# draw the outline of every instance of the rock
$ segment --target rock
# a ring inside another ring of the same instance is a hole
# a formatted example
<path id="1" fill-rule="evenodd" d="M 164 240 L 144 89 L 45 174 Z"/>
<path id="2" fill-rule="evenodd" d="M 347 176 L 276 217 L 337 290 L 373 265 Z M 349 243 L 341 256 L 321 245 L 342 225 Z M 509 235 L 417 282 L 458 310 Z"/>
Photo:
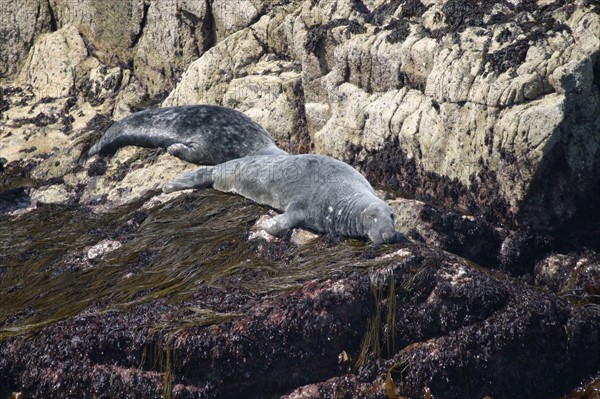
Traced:
<path id="1" fill-rule="evenodd" d="M 203 56 L 191 64 L 183 75 L 180 82 L 164 101 L 163 106 L 181 105 L 197 103 L 220 104 L 230 82 L 235 76 L 245 74 L 245 69 L 260 59 L 263 54 L 263 48 L 251 31 L 247 29 L 232 35 L 225 41 L 207 51 Z"/>
<path id="2" fill-rule="evenodd" d="M 173 87 L 189 64 L 200 56 L 206 50 L 206 43 L 210 34 L 203 26 L 207 12 L 205 2 L 185 1 L 171 1 L 154 2 L 144 5 L 147 13 L 134 56 L 134 73 L 151 97 L 165 92 Z"/>
<path id="3" fill-rule="evenodd" d="M 189 63 L 201 55 L 208 45 L 210 38 L 206 36 L 207 30 L 204 26 L 206 19 L 206 6 L 204 2 L 180 1 L 169 0 L 158 3 L 151 3 L 138 0 L 121 2 L 115 5 L 91 0 L 76 2 L 53 0 L 49 4 L 59 27 L 70 25 L 77 27 L 84 36 L 93 56 L 106 66 L 132 66 L 136 77 L 142 84 L 142 93 L 151 97 L 162 96 L 171 89 Z"/>
<path id="4" fill-rule="evenodd" d="M 131 71 L 125 70 L 123 76 L 123 81 L 122 88 L 118 93 L 113 111 L 113 115 L 112 116 L 115 121 L 120 120 L 135 112 L 140 104 L 144 103 L 147 98 L 144 94 L 144 90 L 139 80 L 131 74 Z"/>
<path id="5" fill-rule="evenodd" d="M 2 39 L 0 42 L 0 79 L 10 79 L 17 75 L 29 53 L 32 44 L 41 34 L 49 31 L 53 28 L 51 16 L 49 11 L 48 2 L 44 0 L 28 0 L 17 2 L 6 0 L 0 1 L 0 36 Z"/>
<path id="6" fill-rule="evenodd" d="M 259 217 L 255 224 L 254 224 L 248 237 L 248 240 L 262 239 L 268 242 L 278 242 L 279 240 L 277 237 L 266 232 L 263 227 L 266 222 L 274 217 L 277 213 L 273 210 L 269 210 L 267 214 L 263 214 L 263 215 Z"/>
<path id="7" fill-rule="evenodd" d="M 297 245 L 305 245 L 318 238 L 318 235 L 303 229 L 293 229 L 290 239 L 290 243 L 291 242 Z"/>
<path id="8" fill-rule="evenodd" d="M 53 97 L 66 97 L 74 88 L 76 66 L 86 59 L 88 54 L 83 40 L 74 26 L 67 26 L 55 32 L 41 36 L 31 51 L 19 77 L 20 81 L 32 87 L 32 91 L 38 98 Z"/>
<path id="9" fill-rule="evenodd" d="M 65 126 L 70 121 L 64 110 L 68 106 L 69 98 L 51 99 L 36 99 L 33 92 L 19 88 L 11 88 L 15 91 L 5 97 L 9 107 L 4 113 L 3 122 L 0 126 L 0 154 L 10 162 L 23 159 L 37 158 L 42 154 L 52 153 L 61 147 L 68 147 L 72 141 Z"/>
<path id="10" fill-rule="evenodd" d="M 320 4 L 298 8 L 280 24 L 290 55 L 302 63 L 303 96 L 306 100 L 306 120 L 316 151 L 352 161 L 377 180 L 384 165 L 367 166 L 377 152 L 387 151 L 388 142 L 398 152 L 402 162 L 414 164 L 416 171 L 397 169 L 393 180 L 415 180 L 410 193 L 428 201 L 434 200 L 461 211 L 483 216 L 494 222 L 507 223 L 513 219 L 542 228 L 564 227 L 582 203 L 578 200 L 593 193 L 595 185 L 583 182 L 567 192 L 570 201 L 554 202 L 555 193 L 536 193 L 540 170 L 551 173 L 544 165 L 555 162 L 557 143 L 564 143 L 575 151 L 583 136 L 577 137 L 578 131 L 589 131 L 597 122 L 594 118 L 581 120 L 571 127 L 565 110 L 582 99 L 579 87 L 594 87 L 583 82 L 593 76 L 591 56 L 598 47 L 598 35 L 584 36 L 582 32 L 598 24 L 597 14 L 587 15 L 558 7 L 549 11 L 529 10 L 522 6 L 482 10 L 483 14 L 494 11 L 499 22 L 468 29 L 456 22 L 450 2 L 442 7 L 396 8 L 412 18 L 406 27 L 392 26 L 380 5 L 368 15 L 357 13 L 343 1 L 334 10 Z M 207 54 L 199 59 L 165 103 L 169 105 L 196 102 L 225 103 L 254 113 L 265 112 L 265 107 L 255 111 L 239 104 L 239 92 L 252 93 L 251 71 L 242 67 L 247 61 L 235 60 L 226 67 L 219 57 Z M 521 34 L 533 36 L 543 34 L 536 27 L 530 32 L 509 22 L 517 15 L 525 16 L 549 12 L 566 20 L 565 24 L 548 26 L 551 44 L 520 42 L 511 45 L 504 36 Z M 215 49 L 245 48 L 243 55 L 257 59 L 264 54 L 249 33 L 263 32 L 269 21 L 265 16 L 253 25 L 223 39 Z M 600 156 L 593 143 L 585 153 L 578 153 L 579 162 L 567 161 L 575 175 L 592 173 Z M 437 31 L 442 37 L 424 37 L 417 17 L 426 10 L 430 15 L 443 13 L 453 23 L 427 25 Z M 266 109 L 270 116 L 279 111 L 290 126 L 298 126 L 302 115 L 297 115 L 294 97 L 284 105 Z M 436 185 L 463 192 L 453 198 L 445 198 L 430 189 L 434 176 L 444 176 Z M 309 39 L 321 44 L 322 53 L 317 54 L 303 48 Z M 274 80 L 262 78 L 254 80 L 262 88 Z M 406 30 L 404 41 L 395 42 L 400 28 Z M 216 79 L 210 77 L 214 70 L 229 70 Z M 455 38 L 445 31 L 453 27 L 461 29 Z M 485 195 L 469 193 L 481 190 L 481 186 L 490 187 Z M 259 120 L 271 129 L 282 124 L 269 125 L 269 118 Z M 541 212 L 549 202 L 554 213 Z M 524 57 L 509 60 L 512 51 Z M 576 55 L 571 50 L 572 44 L 582 50 Z M 576 76 L 572 79 L 559 79 L 555 75 Z M 593 104 L 584 114 L 595 115 Z M 386 178 L 382 183 L 390 185 L 399 184 Z M 597 97 L 592 89 L 590 96 L 594 105 Z M 570 89 L 562 88 L 568 80 Z"/>
<path id="11" fill-rule="evenodd" d="M 91 177 L 88 182 L 91 169 L 86 172 L 78 172 L 78 175 L 72 176 L 71 184 L 80 181 L 88 181 L 81 195 L 80 202 L 86 204 L 95 205 L 102 204 L 95 210 L 106 211 L 133 202 L 145 197 L 149 192 L 160 192 L 164 183 L 187 170 L 193 170 L 195 166 L 176 159 L 170 155 L 158 156 L 156 152 L 134 147 L 124 147 L 111 157 L 104 172 Z M 94 168 L 94 163 L 88 163 L 88 168 Z"/>
<path id="12" fill-rule="evenodd" d="M 535 267 L 535 283 L 540 286 L 553 292 L 561 295 L 575 302 L 596 304 L 598 301 L 597 295 L 600 291 L 600 259 L 596 253 L 590 251 L 582 253 L 558 254 L 552 254 L 539 261 Z"/>
<path id="13" fill-rule="evenodd" d="M 95 259 L 104 255 L 107 253 L 114 251 L 118 249 L 122 246 L 121 242 L 113 240 L 102 240 L 102 241 L 93 246 L 87 250 L 87 258 L 91 260 L 91 259 Z"/>
<path id="14" fill-rule="evenodd" d="M 340 0 L 333 4 L 302 2 L 286 4 L 212 4 L 210 9 L 187 2 L 152 4 L 132 0 L 112 9 L 88 0 L 77 3 L 51 1 L 49 11 L 62 31 L 72 25 L 82 32 L 87 51 L 110 69 L 134 61 L 133 75 L 124 76 L 115 117 L 122 117 L 148 98 L 158 99 L 175 85 L 187 64 L 194 60 L 163 105 L 198 103 L 226 104 L 243 110 L 270 129 L 282 147 L 295 151 L 314 150 L 348 160 L 362 169 L 372 181 L 407 191 L 411 196 L 514 228 L 525 225 L 548 231 L 568 229 L 571 221 L 593 211 L 587 198 L 598 196 L 600 142 L 586 133 L 597 130 L 599 98 L 596 87 L 599 18 L 592 5 L 580 0 L 574 8 L 554 1 L 536 8 L 523 3 L 477 7 L 471 1 L 461 8 L 452 0 L 441 3 L 403 2 L 362 4 Z M 52 81 L 52 94 L 64 94 L 70 76 L 69 70 Z M 46 66 L 38 65 L 38 76 L 22 70 L 22 78 L 42 84 Z M 550 189 L 543 184 L 549 179 L 557 180 L 556 188 Z M 528 20 L 544 21 L 540 26 L 527 25 Z M 175 63 L 168 59 L 173 52 L 180 55 Z M 114 70 L 108 77 L 118 76 L 123 70 Z M 393 167 L 384 158 L 394 158 Z"/>
<path id="15" fill-rule="evenodd" d="M 255 231 L 252 231 L 248 237 L 248 240 L 253 240 L 260 239 L 264 240 L 268 242 L 278 242 L 279 240 L 277 237 L 272 235 L 268 233 L 263 229 L 259 229 Z"/>
<path id="16" fill-rule="evenodd" d="M 405 234 L 412 239 L 434 246 L 464 257 L 486 267 L 508 269 L 507 256 L 501 253 L 501 247 L 508 233 L 507 231 L 496 227 L 480 219 L 449 211 L 441 210 L 419 201 L 403 199 L 397 199 L 389 202 L 397 216 L 396 223 L 397 230 Z"/>
<path id="17" fill-rule="evenodd" d="M 426 386 L 434 396 L 439 392 L 448 397 L 511 397 L 525 392 L 532 397 L 555 396 L 594 369 L 598 360 L 596 353 L 598 316 L 591 309 L 572 307 L 566 302 L 504 279 L 496 279 L 455 258 L 433 251 L 406 247 L 406 256 L 372 263 L 370 270 L 337 271 L 320 279 L 307 281 L 298 289 L 255 295 L 233 287 L 227 289 L 198 285 L 192 298 L 176 303 L 159 300 L 133 306 L 127 313 L 96 309 L 46 327 L 33 338 L 23 341 L 8 338 L 0 343 L 0 380 L 6 387 L 6 381 L 17 381 L 22 391 L 35 396 L 94 393 L 133 394 L 140 396 L 161 392 L 166 377 L 174 397 L 266 394 L 278 396 L 295 388 L 288 397 L 319 397 L 364 392 L 367 399 L 385 396 L 386 389 L 394 389 L 402 396 L 421 397 Z M 157 371 L 149 370 L 149 347 L 165 359 Z M 364 356 L 365 348 L 380 351 L 387 360 L 381 362 Z M 348 363 L 358 362 L 358 373 L 349 372 Z M 538 362 L 547 362 L 552 368 L 531 367 Z M 449 386 L 447 380 L 461 382 Z M 179 330 L 181 321 L 187 328 Z M 36 372 L 42 367 L 47 373 Z"/>
<path id="18" fill-rule="evenodd" d="M 599 145 L 585 133 L 597 129 L 596 110 L 600 101 L 594 82 L 597 67 L 594 55 L 600 47 L 598 34 L 599 18 L 584 1 L 576 8 L 556 3 L 535 8 L 522 3 L 476 8 L 471 2 L 463 6 L 468 18 L 459 18 L 460 10 L 453 0 L 437 4 L 416 2 L 374 3 L 361 6 L 349 1 L 336 1 L 335 5 L 305 2 L 261 5 L 241 2 L 234 7 L 216 2 L 209 8 L 182 3 L 146 4 L 135 1 L 123 3 L 117 11 L 89 1 L 76 4 L 53 2 L 51 10 L 62 30 L 71 25 L 83 32 L 88 50 L 104 65 L 116 65 L 107 55 L 113 53 L 124 64 L 134 60 L 133 74 L 123 80 L 130 93 L 120 95 L 115 116 L 121 118 L 147 98 L 159 98 L 176 83 L 188 63 L 195 59 L 163 105 L 215 103 L 242 109 L 270 130 L 282 147 L 296 151 L 313 149 L 347 160 L 360 167 L 372 181 L 403 189 L 420 199 L 515 228 L 524 224 L 549 231 L 567 229 L 571 220 L 591 211 L 586 198 L 597 195 Z M 542 183 L 556 177 L 558 189 L 549 190 Z M 390 163 L 377 160 L 388 157 L 396 159 L 392 173 Z M 539 27 L 524 22 L 533 19 L 544 21 Z M 181 54 L 176 63 L 167 60 L 172 53 Z"/>
<path id="19" fill-rule="evenodd" d="M 123 77 L 123 71 L 120 67 L 110 68 L 100 64 L 95 58 L 90 63 L 89 77 L 86 77 L 80 84 L 79 90 L 86 100 L 93 106 L 97 106 L 102 105 L 106 102 L 111 102 L 122 87 Z"/>
<path id="20" fill-rule="evenodd" d="M 132 58 L 131 50 L 138 43 L 143 33 L 149 7 L 143 0 L 137 0 L 125 1 L 112 4 L 94 0 L 70 1 L 50 0 L 49 4 L 57 26 L 61 28 L 69 25 L 77 28 L 86 39 L 93 56 L 97 58 L 102 64 L 115 66 L 119 63 L 126 66 Z"/>
<path id="21" fill-rule="evenodd" d="M 248 0 L 242 0 L 235 2 L 230 2 L 226 0 L 216 0 L 211 3 L 211 11 L 214 19 L 216 39 L 217 43 L 234 33 L 250 25 L 255 22 L 264 10 L 259 14 L 257 7 L 264 8 L 263 1 L 256 5 L 252 2 Z"/>
<path id="22" fill-rule="evenodd" d="M 410 19 L 406 39 L 398 43 L 389 43 L 391 25 L 371 34 L 358 32 L 341 35 L 335 28 L 324 36 L 322 55 L 314 55 L 304 48 L 303 69 L 308 74 L 304 89 L 309 102 L 330 103 L 330 117 L 320 129 L 311 133 L 317 151 L 352 160 L 371 172 L 361 161 L 372 162 L 375 153 L 396 152 L 385 155 L 414 166 L 396 167 L 393 176 L 382 175 L 388 165 L 380 165 L 368 176 L 395 187 L 403 180 L 415 180 L 410 193 L 424 199 L 450 205 L 462 211 L 487 216 L 492 220 L 507 223 L 515 219 L 544 228 L 564 227 L 578 209 L 586 206 L 577 199 L 595 194 L 599 152 L 594 138 L 588 146 L 581 147 L 584 131 L 597 130 L 596 110 L 599 99 L 593 84 L 585 85 L 584 81 L 593 79 L 594 54 L 600 47 L 597 33 L 583 36 L 582 32 L 599 24 L 598 14 L 586 14 L 579 8 L 561 25 L 551 26 L 547 45 L 540 42 L 503 42 L 498 34 L 515 28 L 508 22 L 518 14 L 523 16 L 551 11 L 528 11 L 521 7 L 502 9 L 496 19 L 505 22 L 464 29 L 453 36 L 449 32 L 439 39 L 424 36 L 417 19 Z M 433 176 L 444 176 L 450 180 L 441 184 L 446 190 L 454 188 L 466 192 L 451 200 L 431 190 Z M 540 182 L 556 177 L 566 191 L 562 193 L 544 191 Z M 567 183 L 566 176 L 589 176 L 589 182 Z M 585 118 L 571 119 L 571 109 L 580 109 Z M 499 201 L 505 203 L 492 216 L 480 211 L 500 206 Z M 493 194 L 481 195 L 481 186 L 493 186 Z M 511 52 L 523 51 L 522 58 L 510 58 Z M 567 148 L 574 156 L 563 154 L 559 148 Z M 450 0 L 442 9 L 450 15 Z M 525 34 L 536 35 L 542 34 L 535 29 Z M 477 195 L 466 194 L 471 189 L 479 190 Z M 590 99 L 589 105 L 580 103 L 585 97 Z M 558 165 L 552 171 L 544 165 Z M 363 155 L 360 150 L 373 149 Z M 559 8 L 553 14 L 557 15 L 563 10 Z M 557 80 L 555 74 L 565 77 Z"/>
<path id="23" fill-rule="evenodd" d="M 281 397 L 283 399 L 315 399 L 324 397 L 326 395 L 330 395 L 333 397 L 342 397 L 347 394 L 351 395 L 355 395 L 362 398 L 376 398 L 382 392 L 373 392 L 371 385 L 359 381 L 358 377 L 354 375 L 348 375 L 340 377 L 334 377 L 326 381 L 307 385 L 300 387 Z"/>
<path id="24" fill-rule="evenodd" d="M 268 30 L 272 23 L 271 18 L 266 16 L 249 28 L 231 35 L 210 50 L 196 62 L 192 63 L 182 78 L 180 83 L 164 102 L 164 106 L 180 105 L 198 103 L 222 104 L 244 112 L 268 130 L 283 149 L 295 149 L 300 147 L 298 136 L 300 129 L 300 109 L 297 104 L 301 99 L 297 89 L 300 85 L 301 76 L 295 69 L 295 64 L 287 61 L 270 61 L 264 57 L 264 41 L 268 40 Z M 234 47 L 243 51 L 233 51 Z"/>
<path id="25" fill-rule="evenodd" d="M 300 74 L 291 71 L 282 73 L 281 77 L 257 74 L 238 79 L 232 79 L 223 97 L 223 105 L 235 108 L 245 113 L 271 133 L 277 144 L 286 150 L 290 150 L 290 138 L 295 136 L 298 129 L 299 111 L 297 107 L 298 95 L 294 90 L 300 83 Z M 270 66 L 269 62 L 265 64 Z"/>
<path id="26" fill-rule="evenodd" d="M 167 194 L 162 193 L 151 198 L 142 205 L 141 209 L 145 210 L 149 210 L 156 207 L 166 203 L 186 193 L 189 190 L 183 190 Z"/>
<path id="27" fill-rule="evenodd" d="M 51 185 L 53 186 L 42 187 L 38 189 L 33 190 L 30 195 L 32 201 L 37 203 L 48 204 L 66 204 L 71 197 L 67 189 L 64 185 Z"/>

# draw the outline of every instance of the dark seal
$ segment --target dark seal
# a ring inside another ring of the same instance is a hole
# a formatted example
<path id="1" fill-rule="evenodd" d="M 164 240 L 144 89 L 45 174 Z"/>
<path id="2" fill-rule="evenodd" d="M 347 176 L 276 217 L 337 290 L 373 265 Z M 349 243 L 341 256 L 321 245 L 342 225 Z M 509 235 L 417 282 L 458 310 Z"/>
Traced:
<path id="1" fill-rule="evenodd" d="M 352 167 L 331 157 L 319 155 L 288 155 L 286 156 L 253 156 L 234 160 L 211 167 L 202 167 L 190 172 L 184 173 L 164 186 L 162 191 L 169 192 L 190 188 L 212 187 L 220 191 L 238 194 L 261 204 L 269 206 L 283 213 L 269 220 L 262 226 L 268 233 L 276 235 L 290 228 L 299 227 L 323 233 L 336 234 L 349 237 L 368 238 L 377 244 L 396 242 L 405 237 L 394 229 L 394 215 L 389 205 L 377 197 L 368 181 Z"/>
<path id="2" fill-rule="evenodd" d="M 155 148 L 166 148 L 169 153 L 185 161 L 201 165 L 213 165 L 250 155 L 283 155 L 287 153 L 277 147 L 269 133 L 246 115 L 231 108 L 209 105 L 191 105 L 152 109 L 135 113 L 113 124 L 98 142 L 90 148 L 87 156 L 112 154 L 122 147 L 130 145 Z"/>

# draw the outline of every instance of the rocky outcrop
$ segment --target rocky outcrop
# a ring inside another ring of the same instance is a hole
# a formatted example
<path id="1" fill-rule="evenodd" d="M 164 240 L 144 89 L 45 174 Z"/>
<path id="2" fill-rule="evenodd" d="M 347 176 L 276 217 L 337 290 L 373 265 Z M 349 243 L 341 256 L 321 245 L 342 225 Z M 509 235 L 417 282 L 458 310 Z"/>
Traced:
<path id="1" fill-rule="evenodd" d="M 270 36 L 282 30 L 283 15 L 272 16 L 266 15 L 249 28 L 231 35 L 210 50 L 202 57 L 190 65 L 182 78 L 181 82 L 170 94 L 164 102 L 165 106 L 199 103 L 209 103 L 220 104 L 242 110 L 268 130 L 273 136 L 281 147 L 296 152 L 301 149 L 307 150 L 306 143 L 308 138 L 303 125 L 304 117 L 302 103 L 302 78 L 297 63 L 275 56 L 270 51 Z"/>
<path id="2" fill-rule="evenodd" d="M 39 35 L 52 29 L 55 28 L 48 4 L 47 0 L 26 0 L 18 3 L 10 0 L 1 0 L 0 6 L 0 79 L 5 79 L 13 76 L 18 73 L 30 51 L 32 46 Z"/>
<path id="3" fill-rule="evenodd" d="M 358 9 L 352 3 L 338 2 L 333 10 L 325 3 L 305 4 L 286 17 L 283 30 L 287 35 L 283 40 L 289 57 L 301 63 L 307 124 L 316 151 L 346 159 L 360 166 L 373 180 L 402 189 L 413 195 L 510 225 L 533 224 L 539 228 L 559 228 L 572 219 L 577 209 L 585 209 L 590 198 L 598 195 L 598 136 L 589 132 L 598 132 L 598 80 L 599 18 L 590 8 L 556 4 L 533 9 L 529 2 L 513 6 L 499 2 L 479 10 L 474 2 L 468 2 L 463 11 L 450 1 L 441 7 L 413 2 L 396 2 L 372 10 Z M 185 75 L 176 91 L 177 103 L 199 100 L 193 95 L 206 92 L 199 88 L 183 94 L 180 89 L 198 81 L 197 74 Z M 226 86 L 230 75 L 245 74 L 235 70 L 240 62 L 211 67 L 203 59 L 204 70 L 231 70 L 215 81 Z M 235 42 L 251 43 L 253 39 L 230 37 L 215 48 L 243 47 Z M 519 26 L 514 20 L 546 20 L 542 27 L 525 23 Z M 472 14 L 473 21 L 459 21 L 461 11 Z M 220 102 L 216 96 L 206 100 Z"/>
<path id="4" fill-rule="evenodd" d="M 599 20 L 596 6 L 584 0 L 571 5 L 557 1 L 535 7 L 532 2 L 493 2 L 481 7 L 474 1 L 461 5 L 452 0 L 442 4 L 401 1 L 381 5 L 356 2 L 270 4 L 257 7 L 250 3 L 239 3 L 237 10 L 217 2 L 208 4 L 124 2 L 116 11 L 93 2 L 51 3 L 56 27 L 76 27 L 81 33 L 76 52 L 80 55 L 82 38 L 91 56 L 106 66 L 119 65 L 124 87 L 141 93 L 128 99 L 118 98 L 115 113 L 120 117 L 148 98 L 160 97 L 178 83 L 163 105 L 205 102 L 232 106 L 246 112 L 270 130 L 284 148 L 329 154 L 357 165 L 373 181 L 430 202 L 515 228 L 528 226 L 549 231 L 569 230 L 571 221 L 594 214 L 593 199 L 598 198 L 599 145 L 596 133 L 600 124 L 596 111 L 600 105 L 598 84 Z M 60 89 L 51 86 L 69 78 L 73 65 L 65 65 L 47 90 L 50 94 L 64 94 L 64 83 Z M 21 71 L 23 82 L 44 84 L 47 68 L 36 73 Z M 72 64 L 78 64 L 78 57 L 69 55 Z M 41 39 L 35 48 L 39 51 L 45 42 Z M 52 45 L 62 55 L 67 50 Z"/>
<path id="5" fill-rule="evenodd" d="M 600 291 L 600 259 L 597 253 L 588 251 L 581 253 L 555 254 L 549 255 L 537 263 L 535 267 L 535 284 L 557 294 L 569 298 L 578 298 L 584 303 L 595 297 Z"/>
<path id="6" fill-rule="evenodd" d="M 33 396 L 158 396 L 167 391 L 173 398 L 208 397 L 273 396 L 295 390 L 288 397 L 317 397 L 341 395 L 382 398 L 394 391 L 412 397 L 422 397 L 426 389 L 438 397 L 547 397 L 563 391 L 598 368 L 598 314 L 593 308 L 573 306 L 564 300 L 501 277 L 495 277 L 452 255 L 413 246 L 392 246 L 380 251 L 340 242 L 332 245 L 321 239 L 305 247 L 240 239 L 239 232 L 257 206 L 239 207 L 244 200 L 232 196 L 220 204 L 201 193 L 148 211 L 120 214 L 112 232 L 101 222 L 85 216 L 85 225 L 73 224 L 73 229 L 87 229 L 78 240 L 97 235 L 96 228 L 124 243 L 120 246 L 144 250 L 127 263 L 115 262 L 119 255 L 81 256 L 81 246 L 67 244 L 61 257 L 46 265 L 57 283 L 81 268 L 89 271 L 81 276 L 79 291 L 62 291 L 66 295 L 98 296 L 80 313 L 80 307 L 64 303 L 55 310 L 74 316 L 47 326 L 32 339 L 5 338 L 22 328 L 21 320 L 38 317 L 35 310 L 23 311 L 17 305 L 7 316 L 0 345 L 0 375 L 3 386 L 16 387 Z M 221 230 L 230 240 L 197 243 L 186 256 L 180 250 L 193 236 L 202 237 L 240 212 L 243 218 Z M 247 265 L 235 273 L 219 267 L 216 257 L 200 268 L 192 259 L 207 250 Z M 170 223 L 173 212 L 182 213 L 192 201 L 200 206 L 190 213 L 196 218 L 210 212 L 213 216 L 201 225 L 191 222 L 192 229 Z M 170 300 L 158 297 L 147 280 L 173 279 L 177 286 Z M 151 249 L 145 244 L 156 235 L 151 226 L 161 226 L 164 238 L 177 231 L 168 247 Z M 110 263 L 110 277 L 118 284 L 96 289 L 92 269 L 104 270 Z M 169 251 L 182 259 L 169 268 L 159 266 Z M 284 258 L 288 264 L 266 270 L 259 266 Z M 296 290 L 272 290 L 271 285 L 296 284 Z M 37 291 L 38 278 L 32 278 L 28 287 Z M 9 295 L 15 305 L 19 299 L 18 289 Z M 249 267 L 246 257 L 251 256 L 258 268 Z M 120 303 L 118 299 L 132 296 L 133 302 Z M 83 216 L 79 210 L 73 209 L 75 219 Z M 208 278 L 212 284 L 195 283 Z M 300 263 L 304 272 L 293 271 Z M 276 270 L 277 281 L 268 276 Z M 323 380 L 318 390 L 312 385 Z M 155 294 L 142 294 L 148 288 Z"/>
<path id="7" fill-rule="evenodd" d="M 74 89 L 78 69 L 88 56 L 84 41 L 75 27 L 68 26 L 55 32 L 41 36 L 32 50 L 19 77 L 20 81 L 31 87 L 33 94 L 39 98 L 51 97 L 49 98 L 67 97 Z"/>
<path id="8" fill-rule="evenodd" d="M 599 373 L 598 336 L 600 155 L 600 5 L 595 1 L 368 0 L 236 2 L 171 0 L 157 1 L 50 0 L 3 3 L 0 13 L 0 93 L 0 247 L 0 323 L 0 398 L 18 390 L 34 397 L 129 396 L 205 397 L 278 396 L 293 398 L 328 397 L 557 397 Z M 220 104 L 241 110 L 266 128 L 285 151 L 327 153 L 357 166 L 398 214 L 397 227 L 411 238 L 411 244 L 378 247 L 337 237 L 312 237 L 296 231 L 271 242 L 251 229 L 267 211 L 242 199 L 212 192 L 159 194 L 163 182 L 192 166 L 158 150 L 123 148 L 114 157 L 85 159 L 86 150 L 112 122 L 142 108 L 195 103 Z"/>
<path id="9" fill-rule="evenodd" d="M 177 81 L 190 62 L 198 58 L 204 51 L 211 34 L 204 29 L 202 23 L 207 17 L 207 5 L 202 2 L 185 2 L 169 1 L 167 2 L 153 2 L 145 6 L 145 12 L 142 29 L 133 59 L 135 76 L 140 80 L 151 96 L 159 94 L 171 88 L 172 84 Z"/>

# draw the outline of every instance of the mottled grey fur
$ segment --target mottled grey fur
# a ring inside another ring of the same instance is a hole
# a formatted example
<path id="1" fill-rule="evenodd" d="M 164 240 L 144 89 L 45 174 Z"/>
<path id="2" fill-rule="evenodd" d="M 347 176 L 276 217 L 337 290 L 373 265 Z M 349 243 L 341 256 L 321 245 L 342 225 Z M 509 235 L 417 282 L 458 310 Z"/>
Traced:
<path id="1" fill-rule="evenodd" d="M 201 167 L 194 171 L 185 173 L 165 185 L 162 191 L 169 192 L 190 188 L 212 187 L 223 192 L 235 193 L 283 212 L 269 221 L 263 226 L 268 233 L 276 235 L 292 227 L 303 227 L 317 232 L 338 234 L 343 236 L 369 238 L 376 243 L 387 243 L 399 241 L 404 235 L 395 231 L 393 211 L 385 202 L 376 197 L 369 182 L 352 167 L 331 157 L 319 155 L 288 155 L 286 156 L 253 156 L 234 160 L 211 167 Z"/>
<path id="2" fill-rule="evenodd" d="M 98 142 L 89 150 L 88 155 L 103 154 L 112 154 L 122 147 L 130 145 L 155 148 L 159 147 L 166 148 L 169 153 L 191 163 L 206 165 L 213 165 L 250 155 L 282 155 L 287 153 L 277 147 L 269 133 L 243 113 L 230 108 L 208 105 L 191 105 L 152 109 L 135 113 L 113 124 Z"/>

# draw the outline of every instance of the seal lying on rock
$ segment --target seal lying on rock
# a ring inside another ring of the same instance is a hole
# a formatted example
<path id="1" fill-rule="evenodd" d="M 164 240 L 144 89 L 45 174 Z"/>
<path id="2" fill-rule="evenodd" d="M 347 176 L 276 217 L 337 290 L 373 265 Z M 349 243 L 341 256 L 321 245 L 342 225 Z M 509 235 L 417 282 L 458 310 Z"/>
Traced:
<path id="1" fill-rule="evenodd" d="M 287 153 L 277 147 L 269 133 L 243 113 L 230 108 L 208 105 L 191 105 L 152 109 L 135 113 L 113 124 L 98 142 L 89 149 L 88 156 L 99 154 L 112 154 L 122 147 L 130 145 L 155 148 L 159 147 L 166 148 L 169 153 L 185 161 L 197 164 L 213 165 L 250 155 L 283 155 Z"/>
<path id="2" fill-rule="evenodd" d="M 376 244 L 396 242 L 405 237 L 394 229 L 394 215 L 391 209 L 386 203 L 375 196 L 373 189 L 367 180 L 351 166 L 327 156 L 317 155 L 288 155 L 286 156 L 254 156 L 237 159 L 212 167 L 202 167 L 190 172 L 185 173 L 164 185 L 163 191 L 167 193 L 190 188 L 212 187 L 220 191 L 239 194 L 256 202 L 284 212 L 266 222 L 262 227 L 270 234 L 276 235 L 290 228 L 301 227 L 321 233 L 331 233 L 351 237 L 369 238 Z"/>

